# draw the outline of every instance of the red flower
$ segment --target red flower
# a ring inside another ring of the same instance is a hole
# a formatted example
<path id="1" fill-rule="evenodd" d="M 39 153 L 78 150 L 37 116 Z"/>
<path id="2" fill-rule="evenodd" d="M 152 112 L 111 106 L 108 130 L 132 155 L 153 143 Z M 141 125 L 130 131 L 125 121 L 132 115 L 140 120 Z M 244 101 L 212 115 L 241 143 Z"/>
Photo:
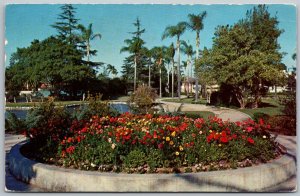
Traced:
<path id="1" fill-rule="evenodd" d="M 250 127 L 246 127 L 246 131 L 249 132 L 250 132 L 255 128 L 248 126 Z"/>
<path id="2" fill-rule="evenodd" d="M 161 144 L 158 144 L 158 148 L 161 149 L 163 148 L 163 143 L 159 143 Z"/>
<path id="3" fill-rule="evenodd" d="M 225 131 L 222 131 L 221 134 L 222 137 L 226 137 L 227 136 Z"/>
<path id="4" fill-rule="evenodd" d="M 259 119 L 259 124 L 262 125 L 264 125 L 264 122 L 262 118 Z"/>
<path id="5" fill-rule="evenodd" d="M 192 137 L 195 138 L 196 136 L 196 134 L 194 133 L 192 133 Z"/>
<path id="6" fill-rule="evenodd" d="M 228 143 L 228 138 L 227 137 L 223 137 L 223 135 L 220 139 L 220 142 L 224 143 Z"/>
<path id="7" fill-rule="evenodd" d="M 251 138 L 247 138 L 247 141 L 252 144 L 254 144 L 254 140 Z"/>
<path id="8" fill-rule="evenodd" d="M 233 139 L 237 139 L 237 135 L 235 134 L 233 134 L 232 137 Z"/>
<path id="9" fill-rule="evenodd" d="M 74 152 L 75 148 L 74 146 L 71 146 L 67 148 L 66 151 L 67 153 L 72 154 Z"/>
<path id="10" fill-rule="evenodd" d="M 154 138 L 156 139 L 157 137 L 157 132 L 155 131 L 154 130 L 153 137 Z"/>
<path id="11" fill-rule="evenodd" d="M 188 124 L 184 122 L 184 123 L 181 124 L 179 128 L 180 132 L 181 131 L 187 130 L 186 129 L 188 126 Z"/>

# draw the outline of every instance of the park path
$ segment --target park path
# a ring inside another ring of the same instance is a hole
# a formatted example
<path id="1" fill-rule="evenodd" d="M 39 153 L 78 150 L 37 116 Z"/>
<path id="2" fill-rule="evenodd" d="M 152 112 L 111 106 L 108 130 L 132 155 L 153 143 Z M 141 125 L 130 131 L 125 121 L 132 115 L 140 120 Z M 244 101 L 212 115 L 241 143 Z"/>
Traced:
<path id="1" fill-rule="evenodd" d="M 23 141 L 27 139 L 22 135 L 19 135 L 5 134 L 5 143 L 4 147 L 5 153 L 5 191 L 10 192 L 44 192 L 46 191 L 42 189 L 25 183 L 16 179 L 10 172 L 8 166 L 7 159 L 7 155 L 9 154 L 11 147 L 18 143 Z"/>
<path id="2" fill-rule="evenodd" d="M 208 105 L 201 104 L 197 104 L 179 103 L 173 102 L 163 101 L 159 99 L 158 101 L 166 112 L 175 112 L 179 110 L 183 112 L 186 111 L 207 111 L 212 112 L 214 113 L 216 117 L 220 118 L 225 121 L 228 120 L 233 122 L 246 120 L 252 117 L 244 113 L 237 110 L 232 109 L 223 107 L 208 106 Z"/>

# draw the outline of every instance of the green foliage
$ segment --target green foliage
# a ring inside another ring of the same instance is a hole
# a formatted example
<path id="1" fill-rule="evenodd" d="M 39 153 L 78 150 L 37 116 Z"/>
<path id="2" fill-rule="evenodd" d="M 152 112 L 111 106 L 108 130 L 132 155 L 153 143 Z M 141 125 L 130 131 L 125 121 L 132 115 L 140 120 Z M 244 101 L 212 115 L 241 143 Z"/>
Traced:
<path id="1" fill-rule="evenodd" d="M 7 114 L 7 116 L 5 120 L 5 132 L 19 134 L 23 133 L 26 129 L 26 125 L 24 120 L 20 119 L 18 119 L 16 115 L 13 113 L 8 111 Z"/>
<path id="2" fill-rule="evenodd" d="M 146 158 L 147 158 L 145 153 L 139 149 L 137 149 L 132 151 L 125 157 L 124 162 L 125 167 L 131 168 L 135 168 L 139 166 L 143 166 L 146 162 Z"/>
<path id="3" fill-rule="evenodd" d="M 253 119 L 255 122 L 259 122 L 260 119 L 267 120 L 270 116 L 267 114 L 260 112 L 255 112 L 253 115 Z"/>
<path id="4" fill-rule="evenodd" d="M 73 116 L 78 120 L 88 120 L 93 116 L 113 116 L 118 114 L 118 112 L 113 109 L 109 106 L 108 102 L 104 101 L 101 101 L 102 94 L 99 94 L 95 96 L 94 97 L 90 95 L 89 94 L 87 98 L 88 102 L 86 105 L 82 105 L 78 110 L 73 113 Z"/>
<path id="5" fill-rule="evenodd" d="M 76 11 L 74 10 L 77 9 L 72 6 L 74 5 L 69 4 L 65 4 L 60 7 L 62 12 L 58 15 L 58 19 L 59 21 L 52 25 L 51 26 L 56 29 L 58 33 L 58 37 L 62 40 L 71 45 L 75 46 L 77 45 L 79 41 L 79 37 L 76 34 L 78 30 L 78 20 L 80 19 L 75 18 Z"/>
<path id="6" fill-rule="evenodd" d="M 219 84 L 224 83 L 232 86 L 233 92 L 240 104 L 240 108 L 244 108 L 251 101 L 253 102 L 253 107 L 257 107 L 262 95 L 266 92 L 265 86 L 278 81 L 283 81 L 285 76 L 282 70 L 281 62 L 282 55 L 279 51 L 280 46 L 277 42 L 277 39 L 282 32 L 278 27 L 278 22 L 276 17 L 271 17 L 265 6 L 259 6 L 248 13 L 246 19 L 240 21 L 232 26 L 220 26 L 216 29 L 213 46 L 211 50 L 207 50 L 203 53 L 203 57 L 199 62 L 198 67 L 207 67 L 207 69 L 213 70 L 214 79 L 215 77 Z M 253 99 L 251 100 L 250 99 L 252 95 Z"/>

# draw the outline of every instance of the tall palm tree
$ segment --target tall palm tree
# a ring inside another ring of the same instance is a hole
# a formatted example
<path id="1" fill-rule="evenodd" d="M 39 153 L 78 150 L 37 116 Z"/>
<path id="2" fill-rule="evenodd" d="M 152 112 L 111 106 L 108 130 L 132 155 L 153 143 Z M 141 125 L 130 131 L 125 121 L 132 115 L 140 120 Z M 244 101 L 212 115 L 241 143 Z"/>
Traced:
<path id="1" fill-rule="evenodd" d="M 154 60 L 154 64 L 158 66 L 159 68 L 159 76 L 160 74 L 159 81 L 159 95 L 161 99 L 162 95 L 162 66 L 165 60 L 164 61 L 166 51 L 167 49 L 167 48 L 163 46 L 161 47 L 155 47 L 151 49 L 151 53 Z"/>
<path id="2" fill-rule="evenodd" d="M 207 14 L 206 11 L 203 12 L 197 15 L 193 14 L 188 14 L 189 22 L 185 23 L 187 28 L 191 30 L 196 32 L 196 57 L 197 61 L 199 59 L 199 55 L 200 39 L 200 31 L 204 28 L 203 21 Z M 195 100 L 197 103 L 198 99 L 198 82 L 197 75 L 195 75 L 196 79 L 196 89 Z"/>
<path id="3" fill-rule="evenodd" d="M 174 62 L 175 50 L 174 45 L 172 42 L 171 44 L 168 48 L 166 52 L 167 57 L 169 58 L 172 64 L 171 71 L 172 69 L 172 90 L 170 91 L 172 91 L 171 95 L 172 93 L 172 99 L 174 96 Z M 168 73 L 168 77 L 169 79 L 169 75 Z"/>
<path id="4" fill-rule="evenodd" d="M 133 37 L 132 39 L 128 39 L 124 40 L 125 44 L 127 44 L 127 46 L 122 47 L 120 51 L 121 53 L 124 52 L 128 52 L 134 55 L 134 91 L 136 90 L 137 72 L 137 63 L 138 59 L 140 56 L 142 51 L 142 47 L 145 42 L 141 39 L 137 37 Z"/>
<path id="5" fill-rule="evenodd" d="M 187 76 L 190 77 L 194 76 L 192 74 L 193 69 L 192 64 L 192 58 L 195 53 L 195 51 L 193 49 L 192 45 L 187 44 L 187 42 L 183 41 L 181 41 L 181 43 L 182 47 L 180 48 L 183 53 L 188 57 L 186 62 L 187 64 L 187 69 L 189 69 L 188 72 Z"/>
<path id="6" fill-rule="evenodd" d="M 94 33 L 92 28 L 92 24 L 91 22 L 87 28 L 84 26 L 80 24 L 78 27 L 80 30 L 82 34 L 81 36 L 81 40 L 83 43 L 86 50 L 87 61 L 89 65 L 90 61 L 90 55 L 94 55 L 96 51 L 95 50 L 91 50 L 91 47 L 90 42 L 96 38 L 102 39 L 100 38 L 102 37 L 100 33 Z"/>
<path id="7" fill-rule="evenodd" d="M 180 36 L 184 33 L 186 29 L 186 25 L 185 22 L 179 22 L 177 25 L 173 26 L 167 26 L 162 36 L 162 39 L 164 39 L 168 37 L 173 38 L 171 37 L 175 37 L 177 38 L 176 45 L 177 53 L 178 57 L 177 64 L 177 72 L 178 82 L 177 80 L 178 86 L 178 98 L 180 99 L 181 88 L 180 81 L 181 83 L 180 72 Z"/>

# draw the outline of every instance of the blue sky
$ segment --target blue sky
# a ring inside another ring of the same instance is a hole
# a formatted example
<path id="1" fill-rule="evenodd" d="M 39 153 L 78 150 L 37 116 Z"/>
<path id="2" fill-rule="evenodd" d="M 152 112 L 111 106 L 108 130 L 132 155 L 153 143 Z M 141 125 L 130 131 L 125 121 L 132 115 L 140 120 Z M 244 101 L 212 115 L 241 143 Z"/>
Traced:
<path id="1" fill-rule="evenodd" d="M 136 29 L 132 24 L 138 16 L 141 21 L 142 27 L 147 30 L 142 36 L 146 43 L 146 47 L 150 48 L 154 46 L 169 45 L 176 40 L 172 39 L 161 40 L 162 33 L 167 25 L 175 25 L 181 21 L 186 21 L 189 13 L 197 14 L 203 11 L 207 11 L 207 16 L 204 21 L 204 28 L 200 34 L 200 48 L 203 49 L 204 47 L 211 48 L 215 29 L 219 25 L 231 25 L 245 17 L 246 11 L 251 9 L 255 5 L 149 5 L 122 5 L 78 4 L 73 6 L 77 8 L 76 18 L 80 19 L 79 23 L 86 25 L 93 22 L 93 30 L 102 34 L 102 39 L 92 41 L 92 48 L 98 50 L 98 54 L 91 59 L 95 61 L 100 61 L 114 65 L 118 69 L 119 75 L 124 58 L 129 55 L 125 53 L 120 54 L 121 47 L 124 46 L 124 40 L 132 37 L 128 32 L 132 32 Z M 5 66 L 9 66 L 9 59 L 12 53 L 19 47 L 27 47 L 35 39 L 41 40 L 57 33 L 50 25 L 57 21 L 57 17 L 61 12 L 60 5 L 56 4 L 24 5 L 8 5 L 5 10 L 6 14 L 5 31 L 7 43 L 5 47 L 5 52 L 7 57 Z M 296 10 L 295 6 L 289 5 L 268 5 L 268 9 L 272 16 L 277 16 L 279 21 L 279 28 L 283 29 L 284 33 L 279 38 L 279 42 L 281 46 L 281 51 L 288 54 L 282 60 L 289 68 L 296 66 L 296 62 L 292 60 L 291 56 L 296 50 Z M 195 47 L 195 33 L 187 31 L 181 38 L 187 41 Z"/>

